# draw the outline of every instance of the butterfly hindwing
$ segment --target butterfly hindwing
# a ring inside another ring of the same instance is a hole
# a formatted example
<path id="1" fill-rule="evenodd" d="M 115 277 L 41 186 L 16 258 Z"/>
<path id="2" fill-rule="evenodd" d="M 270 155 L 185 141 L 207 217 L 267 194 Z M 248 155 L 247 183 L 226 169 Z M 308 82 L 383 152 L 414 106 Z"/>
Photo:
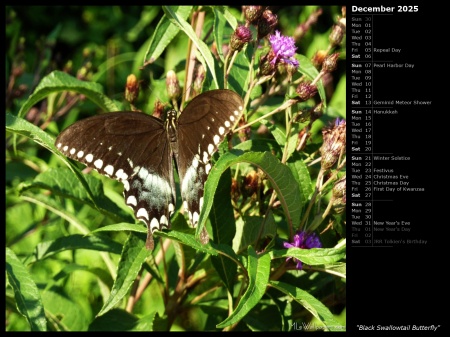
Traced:
<path id="1" fill-rule="evenodd" d="M 169 227 L 171 214 L 175 207 L 175 185 L 173 179 L 173 173 L 172 154 L 166 132 L 162 121 L 146 114 L 134 112 L 116 112 L 91 117 L 77 122 L 60 133 L 55 142 L 56 146 L 64 155 L 81 162 L 102 174 L 122 182 L 124 186 L 124 195 L 126 204 L 132 208 L 137 219 L 144 221 L 148 226 L 147 248 L 153 249 L 152 231 Z"/>
<path id="2" fill-rule="evenodd" d="M 230 90 L 212 90 L 204 93 L 194 98 L 179 116 L 177 129 L 178 141 L 178 147 L 177 164 L 180 181 L 181 194 L 185 210 L 188 214 L 191 224 L 195 227 L 198 222 L 200 213 L 203 203 L 204 184 L 211 169 L 210 158 L 241 116 L 244 104 L 242 98 L 236 93 Z"/>

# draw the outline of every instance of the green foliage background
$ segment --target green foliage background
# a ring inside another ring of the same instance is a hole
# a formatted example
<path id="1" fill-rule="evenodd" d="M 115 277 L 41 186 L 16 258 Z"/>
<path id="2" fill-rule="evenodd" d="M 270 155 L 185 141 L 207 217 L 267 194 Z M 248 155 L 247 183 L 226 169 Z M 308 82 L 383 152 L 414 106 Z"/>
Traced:
<path id="1" fill-rule="evenodd" d="M 319 96 L 326 105 L 324 114 L 312 124 L 310 140 L 301 154 L 294 150 L 297 134 L 304 125 L 297 124 L 288 136 L 283 111 L 251 126 L 252 138 L 235 145 L 232 151 L 221 151 L 205 188 L 205 206 L 200 219 L 214 240 L 204 246 L 197 240 L 195 230 L 189 228 L 183 215 L 177 211 L 172 220 L 172 231 L 159 233 L 159 243 L 153 253 L 144 248 L 146 228 L 136 221 L 123 200 L 122 185 L 96 173 L 83 174 L 83 165 L 69 161 L 56 150 L 53 143 L 57 134 L 77 120 L 106 111 L 129 110 L 123 95 L 127 76 L 134 73 L 140 82 L 140 93 L 135 106 L 151 114 L 157 100 L 168 102 L 165 84 L 165 74 L 173 69 L 183 84 L 189 38 L 183 25 L 173 36 L 159 25 L 172 13 L 190 20 L 191 8 L 148 6 L 6 6 L 6 227 L 6 331 L 86 331 L 217 330 L 290 331 L 305 323 L 320 330 L 345 330 L 345 213 L 328 215 L 317 224 L 324 248 L 307 250 L 283 248 L 283 241 L 291 241 L 287 215 L 300 221 L 312 197 L 320 165 L 306 165 L 317 153 L 323 141 L 321 129 L 337 117 L 345 118 L 345 40 L 340 48 L 338 66 Z M 300 68 L 295 78 L 314 70 L 310 61 L 316 52 L 328 48 L 331 28 L 342 13 L 339 6 L 322 7 L 322 14 L 296 45 Z M 230 22 L 244 22 L 240 7 L 207 6 L 203 32 L 217 32 L 203 37 L 212 61 L 219 69 L 222 62 L 209 51 L 213 41 L 222 38 L 226 46 L 233 31 Z M 278 17 L 278 30 L 291 37 L 299 24 L 306 21 L 319 6 L 271 7 Z M 265 174 L 261 196 L 250 195 L 230 202 L 230 181 L 237 176 L 242 182 L 246 175 L 258 166 Z M 229 80 L 230 88 L 244 96 L 250 77 L 248 66 L 252 48 L 249 44 L 237 57 Z M 251 118 L 260 118 L 284 103 L 292 93 L 281 92 L 268 97 Z M 301 271 L 286 269 L 286 257 L 296 257 L 308 266 Z M 223 81 L 208 71 L 204 85 L 205 92 Z M 270 85 L 259 85 L 249 94 L 250 102 L 260 96 Z M 273 209 L 267 207 L 274 189 L 282 205 Z M 311 108 L 318 102 L 312 100 L 299 104 L 298 110 Z M 321 194 L 324 206 L 330 199 L 330 187 Z M 291 159 L 286 163 L 279 163 L 287 148 Z M 257 131 L 263 124 L 271 131 L 261 136 Z M 141 68 L 151 55 L 157 55 L 155 62 Z M 314 203 L 315 214 L 322 214 L 324 207 Z M 223 219 L 230 215 L 232 221 L 223 228 Z M 311 215 L 306 222 L 313 225 L 318 220 Z M 167 27 L 174 26 L 174 16 Z M 333 229 L 324 231 L 331 222 Z"/>

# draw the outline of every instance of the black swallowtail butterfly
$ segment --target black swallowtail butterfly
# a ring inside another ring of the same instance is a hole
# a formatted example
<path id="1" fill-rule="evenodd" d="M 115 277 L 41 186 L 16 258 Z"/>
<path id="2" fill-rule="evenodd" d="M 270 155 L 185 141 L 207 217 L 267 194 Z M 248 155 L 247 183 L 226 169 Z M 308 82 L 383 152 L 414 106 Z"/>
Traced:
<path id="1" fill-rule="evenodd" d="M 189 216 L 190 223 L 196 227 L 203 202 L 204 184 L 211 168 L 210 157 L 239 119 L 243 110 L 243 100 L 238 94 L 230 90 L 212 90 L 196 96 L 186 107 L 177 119 L 176 110 L 170 110 L 167 114 L 165 121 L 144 113 L 136 112 L 112 112 L 91 117 L 78 121 L 61 132 L 56 139 L 55 143 L 58 149 L 69 158 L 79 161 L 105 175 L 123 183 L 125 203 L 133 209 L 136 218 L 146 223 L 148 230 L 146 248 L 152 250 L 154 245 L 153 238 L 153 231 L 170 227 L 170 217 L 175 209 L 176 201 L 175 186 L 173 174 L 173 158 L 175 159 L 180 179 L 180 189 L 184 207 Z"/>

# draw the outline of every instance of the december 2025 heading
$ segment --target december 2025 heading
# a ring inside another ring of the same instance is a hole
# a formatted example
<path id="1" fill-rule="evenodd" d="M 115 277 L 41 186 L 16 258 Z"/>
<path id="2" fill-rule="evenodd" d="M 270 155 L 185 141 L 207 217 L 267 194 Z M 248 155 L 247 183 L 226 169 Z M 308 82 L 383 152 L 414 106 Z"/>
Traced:
<path id="1" fill-rule="evenodd" d="M 351 6 L 351 9 L 353 13 L 395 13 L 393 12 L 402 13 L 407 12 L 409 13 L 414 12 L 418 12 L 419 10 L 419 6 L 415 5 L 411 6 L 403 5 L 400 5 L 396 6 Z"/>

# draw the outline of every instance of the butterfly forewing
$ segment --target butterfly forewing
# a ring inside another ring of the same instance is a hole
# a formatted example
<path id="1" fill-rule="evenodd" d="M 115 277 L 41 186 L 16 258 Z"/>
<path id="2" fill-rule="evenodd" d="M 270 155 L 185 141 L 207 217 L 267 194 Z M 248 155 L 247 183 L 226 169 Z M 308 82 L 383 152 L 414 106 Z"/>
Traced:
<path id="1" fill-rule="evenodd" d="M 172 154 L 166 132 L 162 121 L 146 114 L 133 112 L 118 112 L 100 115 L 81 120 L 64 130 L 57 138 L 55 144 L 62 153 L 95 169 L 102 174 L 123 182 L 125 200 L 126 204 L 132 208 L 137 219 L 144 221 L 148 228 L 147 247 L 152 250 L 153 246 L 152 231 L 168 228 L 170 223 L 170 216 L 175 207 L 175 187 L 173 179 L 173 173 Z"/>
<path id="2" fill-rule="evenodd" d="M 210 158 L 217 148 L 239 119 L 243 110 L 243 100 L 238 94 L 230 90 L 212 90 L 204 93 L 194 98 L 183 111 L 178 121 L 178 150 L 177 163 L 180 180 L 180 188 L 184 207 L 193 226 L 197 225 L 203 201 L 204 184 L 211 169 Z"/>

